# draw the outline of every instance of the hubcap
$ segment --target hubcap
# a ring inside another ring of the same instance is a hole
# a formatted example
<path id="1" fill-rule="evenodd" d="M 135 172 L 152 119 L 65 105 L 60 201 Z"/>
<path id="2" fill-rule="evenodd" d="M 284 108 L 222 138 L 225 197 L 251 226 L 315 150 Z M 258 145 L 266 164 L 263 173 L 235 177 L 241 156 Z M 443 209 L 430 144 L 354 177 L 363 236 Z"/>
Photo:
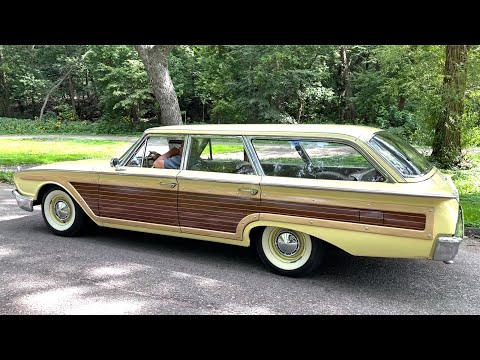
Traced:
<path id="1" fill-rule="evenodd" d="M 275 241 L 275 245 L 278 250 L 282 255 L 287 256 L 294 256 L 299 249 L 300 245 L 299 239 L 293 233 L 289 232 L 282 232 L 276 237 Z"/>
<path id="2" fill-rule="evenodd" d="M 65 201 L 61 200 L 57 202 L 56 203 L 54 207 L 54 212 L 57 218 L 63 221 L 67 219 L 69 217 L 70 213 L 70 208 L 68 204 Z"/>

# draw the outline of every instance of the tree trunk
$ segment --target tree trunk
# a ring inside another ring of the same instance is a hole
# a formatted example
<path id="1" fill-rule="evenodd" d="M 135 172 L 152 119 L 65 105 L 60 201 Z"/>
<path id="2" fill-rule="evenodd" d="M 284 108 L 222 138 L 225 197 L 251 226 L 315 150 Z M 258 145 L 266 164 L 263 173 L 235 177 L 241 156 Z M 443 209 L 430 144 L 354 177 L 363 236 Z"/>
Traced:
<path id="1" fill-rule="evenodd" d="M 436 161 L 443 167 L 451 167 L 459 164 L 461 160 L 461 139 L 462 119 L 464 108 L 464 101 L 466 86 L 467 75 L 466 66 L 468 49 L 468 45 L 447 45 L 443 86 L 443 95 L 444 109 L 441 117 L 436 124 L 433 146 L 432 157 Z"/>
<path id="2" fill-rule="evenodd" d="M 301 124 L 301 118 L 303 115 L 303 113 L 305 102 L 306 101 L 301 98 L 300 99 L 300 104 L 297 117 L 297 123 Z"/>
<path id="3" fill-rule="evenodd" d="M 70 99 L 73 110 L 74 113 L 77 114 L 76 108 L 75 97 L 75 92 L 73 82 L 71 75 L 71 74 L 68 75 L 69 87 Z"/>
<path id="4" fill-rule="evenodd" d="M 343 81 L 344 85 L 344 91 L 343 95 L 347 105 L 345 115 L 345 119 L 352 120 L 356 118 L 356 111 L 355 106 L 352 100 L 352 94 L 351 71 L 350 66 L 351 60 L 348 56 L 346 47 L 342 46 L 340 50 L 341 52 L 342 76 Z"/>
<path id="5" fill-rule="evenodd" d="M 398 99 L 397 109 L 400 111 L 403 111 L 405 107 L 406 103 L 406 97 L 404 95 L 400 95 Z"/>
<path id="6" fill-rule="evenodd" d="M 71 73 L 68 74 L 69 90 L 70 100 L 74 114 L 76 115 L 77 114 L 76 110 L 75 101 L 75 95 L 73 83 Z M 64 49 L 65 56 L 66 58 L 69 56 L 69 52 L 67 46 L 65 46 Z"/>
<path id="7" fill-rule="evenodd" d="M 131 115 L 133 122 L 133 123 L 138 124 L 140 122 L 139 113 L 139 108 L 138 104 L 134 104 L 131 108 Z"/>
<path id="8" fill-rule="evenodd" d="M 168 69 L 168 58 L 173 47 L 172 45 L 135 45 L 135 48 L 144 64 L 155 94 L 156 100 L 159 102 L 161 114 L 161 125 L 165 126 L 182 124 L 182 119 L 178 100 Z"/>
<path id="9" fill-rule="evenodd" d="M 1 70 L 1 66 L 3 62 L 3 57 L 2 50 L 0 47 L 0 86 L 1 92 L 0 96 L 2 108 L 2 112 L 0 114 L 3 116 L 10 117 L 10 99 L 8 89 L 7 87 L 5 74 L 3 70 Z"/>

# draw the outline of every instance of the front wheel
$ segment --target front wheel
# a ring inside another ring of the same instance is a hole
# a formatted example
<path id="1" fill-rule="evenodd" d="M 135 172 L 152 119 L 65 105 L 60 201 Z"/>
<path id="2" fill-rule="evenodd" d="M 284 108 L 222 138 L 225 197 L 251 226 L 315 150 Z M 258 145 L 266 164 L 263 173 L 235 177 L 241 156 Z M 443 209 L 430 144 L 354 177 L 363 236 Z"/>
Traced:
<path id="1" fill-rule="evenodd" d="M 266 227 L 261 238 L 256 243 L 257 251 L 263 263 L 273 272 L 282 275 L 294 277 L 304 276 L 317 269 L 323 259 L 326 248 L 325 243 L 317 239 L 313 239 L 307 234 L 292 230 L 275 227 Z"/>
<path id="2" fill-rule="evenodd" d="M 42 215 L 48 227 L 54 234 L 62 236 L 72 236 L 78 233 L 82 228 L 85 222 L 85 214 L 78 204 L 77 204 L 67 192 L 59 187 L 53 187 L 44 194 L 42 201 Z"/>

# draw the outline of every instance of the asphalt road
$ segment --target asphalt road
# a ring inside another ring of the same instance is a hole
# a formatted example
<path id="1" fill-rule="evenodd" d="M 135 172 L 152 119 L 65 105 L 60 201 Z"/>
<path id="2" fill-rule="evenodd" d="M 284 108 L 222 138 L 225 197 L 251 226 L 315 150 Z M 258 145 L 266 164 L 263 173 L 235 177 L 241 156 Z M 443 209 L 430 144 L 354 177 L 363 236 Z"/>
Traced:
<path id="1" fill-rule="evenodd" d="M 354 257 L 340 251 L 331 251 L 322 269 L 308 278 L 294 279 L 268 273 L 252 249 L 110 229 L 93 229 L 86 235 L 74 238 L 63 238 L 51 234 L 44 224 L 39 207 L 31 213 L 20 210 L 10 192 L 13 186 L 0 184 L 0 314 L 480 314 L 480 247 L 477 241 L 463 242 L 454 264 L 421 260 L 368 258 Z"/>

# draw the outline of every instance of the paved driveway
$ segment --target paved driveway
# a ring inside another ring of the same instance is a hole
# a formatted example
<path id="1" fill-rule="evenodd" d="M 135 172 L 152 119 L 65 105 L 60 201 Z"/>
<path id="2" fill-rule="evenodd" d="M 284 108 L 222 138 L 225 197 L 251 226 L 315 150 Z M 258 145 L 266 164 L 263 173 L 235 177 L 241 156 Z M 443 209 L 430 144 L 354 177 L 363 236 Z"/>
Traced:
<path id="1" fill-rule="evenodd" d="M 75 238 L 63 238 L 51 234 L 45 226 L 39 208 L 31 214 L 19 209 L 10 193 L 12 186 L 0 185 L 0 314 L 480 314 L 480 249 L 477 242 L 473 241 L 463 243 L 455 263 L 451 265 L 430 261 L 354 257 L 339 251 L 330 252 L 324 267 L 312 276 L 300 279 L 282 277 L 267 272 L 251 249 L 177 238 L 173 238 L 108 229 L 94 229 L 86 235 Z"/>

